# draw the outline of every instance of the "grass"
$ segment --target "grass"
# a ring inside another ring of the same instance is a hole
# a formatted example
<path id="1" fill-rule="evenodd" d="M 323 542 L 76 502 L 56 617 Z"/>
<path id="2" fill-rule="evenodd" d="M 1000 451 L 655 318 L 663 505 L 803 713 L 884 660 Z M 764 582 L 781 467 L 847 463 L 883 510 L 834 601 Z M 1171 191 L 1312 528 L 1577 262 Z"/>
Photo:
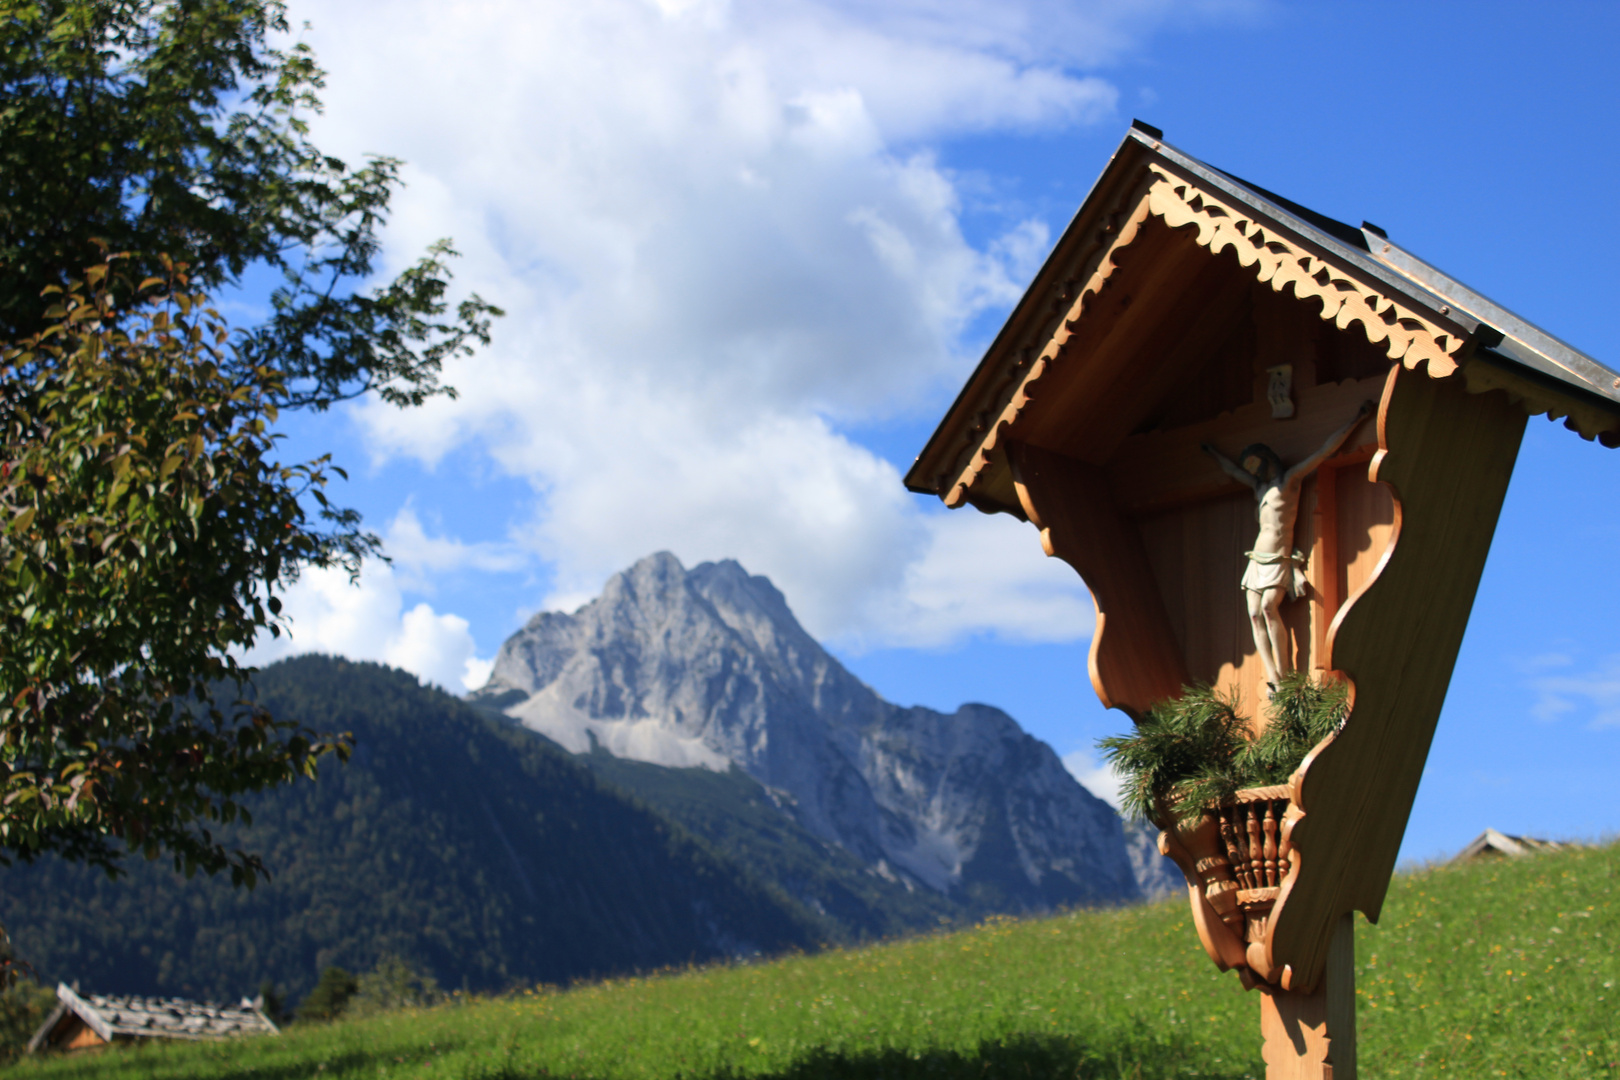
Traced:
<path id="1" fill-rule="evenodd" d="M 284 1037 L 200 1046 L 156 1046 L 20 1064 L 23 1076 L 116 1078 L 303 1077 L 611 1078 L 669 1080 L 1051 1077 L 1260 1077 L 1257 998 L 1214 970 L 1196 943 L 1184 902 L 1026 920 L 992 920 L 972 930 L 851 950 L 527 992 L 350 1022 L 292 1028 Z M 1522 859 L 1433 868 L 1396 878 L 1379 927 L 1357 923 L 1357 972 L 1361 1070 L 1364 1077 L 1620 1077 L 1620 902 L 1620 846 L 1610 845 Z"/>

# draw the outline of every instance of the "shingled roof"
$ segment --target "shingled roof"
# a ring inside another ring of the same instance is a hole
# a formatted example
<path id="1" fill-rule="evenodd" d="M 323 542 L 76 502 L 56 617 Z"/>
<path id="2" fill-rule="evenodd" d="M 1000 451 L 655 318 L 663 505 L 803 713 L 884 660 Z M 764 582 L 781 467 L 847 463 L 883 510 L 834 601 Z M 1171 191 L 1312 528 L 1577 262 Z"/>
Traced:
<path id="1" fill-rule="evenodd" d="M 177 998 L 130 996 L 81 995 L 63 983 L 57 989 L 59 1004 L 28 1043 L 29 1053 L 52 1048 L 74 1049 L 120 1041 L 156 1038 L 191 1040 L 212 1040 L 251 1034 L 276 1034 L 280 1031 L 255 1002 L 245 999 L 235 1008 Z"/>
<path id="2" fill-rule="evenodd" d="M 1562 850 L 1569 844 L 1524 836 L 1510 836 L 1488 827 L 1484 832 L 1459 853 L 1452 861 L 1465 861 L 1483 857 L 1502 856 L 1520 856 L 1533 853 Z"/>

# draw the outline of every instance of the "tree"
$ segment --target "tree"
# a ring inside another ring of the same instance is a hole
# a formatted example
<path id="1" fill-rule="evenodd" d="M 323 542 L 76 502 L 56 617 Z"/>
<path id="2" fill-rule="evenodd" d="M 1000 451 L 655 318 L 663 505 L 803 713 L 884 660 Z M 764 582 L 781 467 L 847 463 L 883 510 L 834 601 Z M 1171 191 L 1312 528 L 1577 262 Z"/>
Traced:
<path id="1" fill-rule="evenodd" d="M 168 851 L 183 872 L 229 870 L 233 881 L 251 885 L 264 868 L 256 854 L 226 848 L 208 826 L 246 817 L 240 795 L 315 774 L 318 757 L 346 745 L 276 719 L 248 700 L 227 700 L 251 673 L 236 658 L 263 631 L 278 633 L 279 593 L 305 565 L 341 565 L 355 571 L 376 540 L 358 531 L 357 515 L 329 507 L 323 494 L 328 463 L 284 466 L 272 460 L 277 402 L 287 395 L 277 371 L 232 361 L 228 328 L 178 266 L 140 284 L 121 280 L 105 264 L 91 269 L 88 284 L 57 291 L 44 331 L 0 353 L 0 854 L 28 858 L 50 850 L 115 871 L 119 841 L 151 858 Z"/>
<path id="2" fill-rule="evenodd" d="M 432 394 L 453 392 L 438 381 L 443 360 L 488 340 L 489 321 L 500 312 L 474 295 L 447 312 L 449 243 L 442 241 L 392 282 L 366 292 L 354 290 L 371 275 L 400 162 L 377 156 L 355 169 L 311 144 L 305 118 L 318 110 L 324 75 L 305 44 L 278 49 L 270 43 L 289 29 L 281 0 L 0 0 L 0 341 L 17 341 L 42 329 L 37 301 L 42 285 L 64 286 L 99 258 L 95 242 L 130 255 L 131 280 L 160 274 L 163 256 L 187 265 L 194 285 L 217 295 L 257 265 L 281 273 L 268 321 L 247 329 L 222 365 L 246 373 L 267 365 L 281 371 L 277 404 L 320 407 L 373 390 L 395 404 L 417 404 Z M 114 289 L 114 303 L 134 299 Z"/>
<path id="3" fill-rule="evenodd" d="M 307 135 L 325 78 L 306 45 L 275 46 L 289 30 L 282 0 L 0 0 L 0 344 L 0 567 L 0 860 L 55 852 L 117 871 L 118 844 L 251 885 L 264 868 L 256 854 L 226 848 L 209 827 L 245 817 L 239 796 L 315 772 L 318 757 L 347 743 L 284 723 L 235 695 L 251 672 L 235 658 L 261 631 L 278 632 L 279 594 L 305 564 L 357 566 L 377 542 L 326 501 L 327 459 L 287 468 L 270 460 L 277 408 L 316 407 L 371 392 L 399 406 L 454 392 L 438 381 L 443 361 L 486 341 L 495 309 L 474 295 L 450 309 L 447 240 L 389 283 L 369 286 L 400 162 L 379 156 L 356 168 L 319 150 Z M 268 320 L 229 335 L 205 297 L 266 269 L 280 275 Z M 98 264 L 85 287 L 72 282 L 112 250 L 119 273 Z M 39 299 L 45 285 L 61 298 L 49 311 Z"/>
<path id="4" fill-rule="evenodd" d="M 329 966 L 324 969 L 316 986 L 299 1006 L 297 1013 L 299 1020 L 332 1020 L 341 1015 L 358 990 L 358 981 L 345 969 L 335 966 Z"/>
<path id="5" fill-rule="evenodd" d="M 261 981 L 257 998 L 257 1006 L 271 1022 L 279 1026 L 285 1024 L 289 1018 L 286 1012 L 281 994 L 273 981 L 267 979 Z"/>
<path id="6" fill-rule="evenodd" d="M 249 884 L 264 870 L 255 855 L 225 849 L 207 826 L 242 816 L 238 795 L 314 772 L 317 757 L 344 744 L 288 725 L 215 689 L 240 685 L 250 672 L 234 658 L 262 631 L 277 632 L 278 595 L 305 564 L 357 566 L 376 540 L 359 532 L 357 516 L 326 504 L 327 460 L 286 468 L 269 460 L 277 408 L 328 406 L 369 391 L 402 406 L 451 390 L 438 381 L 443 361 L 486 341 L 496 309 L 473 296 L 450 309 L 447 241 L 390 282 L 367 289 L 400 163 L 380 156 L 354 168 L 312 145 L 307 129 L 325 79 L 306 45 L 278 46 L 289 30 L 282 0 L 0 0 L 0 342 L 10 342 L 0 374 L 0 623 L 0 858 L 53 851 L 115 870 L 116 842 Z M 268 320 L 228 336 L 204 295 L 238 286 L 256 269 L 280 273 Z M 70 283 L 108 251 L 123 253 L 82 287 Z M 45 285 L 61 297 L 50 311 L 38 300 Z"/>
<path id="7" fill-rule="evenodd" d="M 419 970 L 407 960 L 395 954 L 384 954 L 371 972 L 359 976 L 355 981 L 355 992 L 344 1010 L 347 1015 L 362 1017 L 405 1008 L 425 1008 L 441 1001 L 443 996 L 434 977 Z"/>
<path id="8" fill-rule="evenodd" d="M 0 990 L 0 1065 L 9 1064 L 24 1053 L 32 1037 L 59 1001 L 53 990 L 25 977 Z"/>

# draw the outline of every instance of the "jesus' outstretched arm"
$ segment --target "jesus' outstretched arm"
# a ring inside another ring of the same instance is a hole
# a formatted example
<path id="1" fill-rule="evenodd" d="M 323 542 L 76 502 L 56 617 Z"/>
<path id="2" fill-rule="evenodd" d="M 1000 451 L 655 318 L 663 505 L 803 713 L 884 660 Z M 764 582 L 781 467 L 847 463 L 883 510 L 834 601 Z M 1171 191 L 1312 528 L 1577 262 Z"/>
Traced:
<path id="1" fill-rule="evenodd" d="M 1375 403 L 1369 400 L 1363 402 L 1355 416 L 1346 424 L 1331 435 L 1317 452 L 1288 469 L 1282 478 L 1282 483 L 1286 486 L 1291 486 L 1302 481 L 1312 473 L 1326 460 L 1339 450 L 1364 418 L 1376 408 Z"/>
<path id="2" fill-rule="evenodd" d="M 1253 489 L 1257 489 L 1257 481 L 1255 475 L 1244 469 L 1237 463 L 1233 461 L 1211 444 L 1206 442 L 1200 444 L 1201 448 L 1215 459 L 1222 470 L 1234 479 Z"/>

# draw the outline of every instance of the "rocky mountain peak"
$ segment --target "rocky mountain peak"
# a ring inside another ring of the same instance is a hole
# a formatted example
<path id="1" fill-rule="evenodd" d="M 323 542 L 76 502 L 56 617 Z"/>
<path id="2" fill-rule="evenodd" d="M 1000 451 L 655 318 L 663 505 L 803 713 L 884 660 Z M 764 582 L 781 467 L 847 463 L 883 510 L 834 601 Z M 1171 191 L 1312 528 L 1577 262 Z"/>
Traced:
<path id="1" fill-rule="evenodd" d="M 891 705 L 847 671 L 800 626 L 779 589 L 731 559 L 686 569 L 671 553 L 658 552 L 610 578 L 600 596 L 571 614 L 539 614 L 502 646 L 487 686 L 475 695 L 578 754 L 601 748 L 619 757 L 671 767 L 738 768 L 784 796 L 783 805 L 806 829 L 862 858 L 876 872 L 947 893 L 990 888 L 1006 896 L 1011 910 L 1134 898 L 1137 892 L 1118 817 L 1071 778 L 1050 748 L 1026 734 L 1002 711 L 984 705 L 966 705 L 953 714 Z"/>

